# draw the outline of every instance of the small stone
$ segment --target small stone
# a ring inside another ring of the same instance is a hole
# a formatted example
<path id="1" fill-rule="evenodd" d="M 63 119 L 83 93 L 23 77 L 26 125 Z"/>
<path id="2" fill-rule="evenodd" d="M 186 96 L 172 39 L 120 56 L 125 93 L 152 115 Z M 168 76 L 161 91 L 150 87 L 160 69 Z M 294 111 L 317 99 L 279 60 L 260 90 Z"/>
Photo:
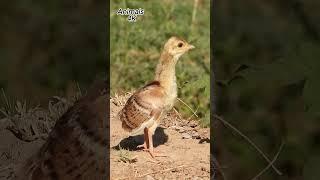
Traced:
<path id="1" fill-rule="evenodd" d="M 174 129 L 180 133 L 182 133 L 186 131 L 183 127 L 179 126 L 172 126 Z"/>
<path id="2" fill-rule="evenodd" d="M 146 180 L 155 180 L 152 176 L 148 175 L 146 176 Z"/>
<path id="3" fill-rule="evenodd" d="M 192 136 L 193 138 L 200 139 L 199 133 L 195 131 L 193 131 Z"/>
<path id="4" fill-rule="evenodd" d="M 185 139 L 191 139 L 192 137 L 190 134 L 186 133 L 182 133 L 182 138 Z"/>

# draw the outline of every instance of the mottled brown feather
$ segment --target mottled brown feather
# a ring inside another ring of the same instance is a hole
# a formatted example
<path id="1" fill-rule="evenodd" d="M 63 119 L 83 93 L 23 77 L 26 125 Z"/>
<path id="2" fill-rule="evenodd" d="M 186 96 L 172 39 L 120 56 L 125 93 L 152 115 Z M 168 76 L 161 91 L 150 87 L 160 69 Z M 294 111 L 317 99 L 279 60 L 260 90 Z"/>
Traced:
<path id="1" fill-rule="evenodd" d="M 157 119 L 159 115 L 163 108 L 165 94 L 164 90 L 157 81 L 148 84 L 141 89 L 136 92 L 129 98 L 124 107 L 120 113 L 120 118 L 122 122 L 122 126 L 125 130 L 130 131 L 140 127 L 143 123 L 147 121 L 151 118 L 154 117 Z"/>
<path id="2" fill-rule="evenodd" d="M 51 132 L 47 141 L 41 148 L 39 152 L 29 159 L 18 172 L 16 179 L 21 180 L 70 180 L 74 179 L 85 180 L 93 179 L 102 180 L 107 178 L 105 162 L 107 162 L 106 151 L 108 144 L 106 129 L 108 128 L 106 120 L 107 116 L 107 109 L 109 108 L 106 82 L 99 82 L 90 90 L 88 94 L 77 102 L 59 119 Z"/>

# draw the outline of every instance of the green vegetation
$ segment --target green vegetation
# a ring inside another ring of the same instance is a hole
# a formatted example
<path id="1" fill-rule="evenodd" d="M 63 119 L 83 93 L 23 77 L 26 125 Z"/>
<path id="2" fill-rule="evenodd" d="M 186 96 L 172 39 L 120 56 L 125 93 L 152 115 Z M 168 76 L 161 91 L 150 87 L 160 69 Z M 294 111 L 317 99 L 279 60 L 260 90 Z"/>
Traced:
<path id="1" fill-rule="evenodd" d="M 137 161 L 137 156 L 133 156 L 131 152 L 129 150 L 122 148 L 119 144 L 119 156 L 118 154 L 119 158 L 118 161 L 121 161 L 125 163 L 133 163 Z"/>
<path id="2" fill-rule="evenodd" d="M 319 79 L 320 75 L 320 35 L 320 26 L 316 23 L 319 17 L 319 3 L 308 1 L 290 1 L 286 2 L 274 1 L 236 1 L 226 0 L 217 2 L 215 6 L 214 27 L 215 27 L 214 52 L 215 58 L 213 71 L 215 71 L 217 80 L 218 113 L 258 144 L 271 159 L 276 153 L 280 144 L 284 141 L 284 146 L 275 165 L 285 174 L 279 177 L 273 170 L 269 170 L 260 178 L 281 180 L 294 179 L 319 179 L 319 172 L 311 167 L 319 167 L 320 163 L 319 158 L 320 147 L 319 142 L 319 135 L 320 101 L 319 97 L 320 87 Z M 228 168 L 223 169 L 228 179 L 250 179 L 268 164 L 247 143 L 234 136 L 232 132 L 220 126 L 216 126 L 212 132 L 217 138 L 215 148 L 219 149 L 219 158 L 221 166 L 227 166 Z"/>
<path id="3" fill-rule="evenodd" d="M 179 91 L 178 97 L 182 99 L 187 104 L 197 113 L 202 122 L 205 126 L 209 125 L 210 109 L 209 98 L 210 100 L 210 5 L 208 0 L 204 1 L 200 1 L 196 4 L 192 1 L 186 1 L 182 0 L 176 1 L 172 0 L 158 1 L 111 1 L 110 13 L 110 34 L 111 60 L 110 64 L 111 72 L 111 89 L 112 95 L 117 92 L 126 92 L 141 87 L 147 82 L 153 79 L 155 69 L 160 53 L 164 44 L 169 37 L 173 35 L 179 36 L 185 39 L 197 48 L 183 56 L 177 65 L 177 79 Z M 137 17 L 137 22 L 133 23 L 127 21 L 127 16 L 117 16 L 116 13 L 119 8 L 144 9 L 145 15 Z M 187 117 L 192 115 L 189 109 L 181 103 L 177 102 L 176 108 Z"/>

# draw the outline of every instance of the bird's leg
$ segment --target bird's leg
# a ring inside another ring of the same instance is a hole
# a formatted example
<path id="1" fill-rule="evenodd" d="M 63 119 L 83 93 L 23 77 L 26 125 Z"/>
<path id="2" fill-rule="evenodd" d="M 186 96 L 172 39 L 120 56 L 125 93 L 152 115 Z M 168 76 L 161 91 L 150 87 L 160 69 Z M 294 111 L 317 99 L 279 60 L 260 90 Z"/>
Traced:
<path id="1" fill-rule="evenodd" d="M 166 157 L 166 155 L 161 154 L 158 152 L 154 152 L 153 141 L 153 137 L 152 139 L 153 134 L 150 130 L 149 128 L 148 130 L 148 134 L 149 148 L 149 152 L 150 154 L 153 158 L 158 157 Z"/>
<path id="2" fill-rule="evenodd" d="M 137 148 L 143 148 L 143 150 L 148 150 L 149 148 L 149 142 L 148 137 L 149 139 L 148 132 L 148 128 L 145 128 L 144 131 L 144 143 L 140 145 L 137 146 Z"/>

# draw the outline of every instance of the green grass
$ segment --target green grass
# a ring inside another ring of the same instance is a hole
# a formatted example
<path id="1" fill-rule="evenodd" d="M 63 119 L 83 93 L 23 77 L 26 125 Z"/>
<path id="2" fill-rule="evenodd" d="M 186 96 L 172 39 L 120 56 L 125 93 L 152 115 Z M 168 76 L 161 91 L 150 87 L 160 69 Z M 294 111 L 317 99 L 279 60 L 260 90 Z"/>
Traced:
<path id="1" fill-rule="evenodd" d="M 124 92 L 139 88 L 149 81 L 153 79 L 155 67 L 164 43 L 170 37 L 174 35 L 185 39 L 197 48 L 184 55 L 183 55 L 176 68 L 178 87 L 178 97 L 190 106 L 197 114 L 201 123 L 205 126 L 209 126 L 210 102 L 210 77 L 210 0 L 199 1 L 196 6 L 192 0 L 185 1 L 181 0 L 176 1 L 172 0 L 156 1 L 111 1 L 110 12 L 110 23 L 111 73 L 111 93 Z M 143 8 L 146 14 L 137 17 L 137 22 L 131 23 L 127 21 L 127 16 L 117 16 L 115 12 L 120 8 Z M 184 105 L 177 101 L 176 106 L 179 111 L 186 117 L 192 116 L 192 112 Z"/>

